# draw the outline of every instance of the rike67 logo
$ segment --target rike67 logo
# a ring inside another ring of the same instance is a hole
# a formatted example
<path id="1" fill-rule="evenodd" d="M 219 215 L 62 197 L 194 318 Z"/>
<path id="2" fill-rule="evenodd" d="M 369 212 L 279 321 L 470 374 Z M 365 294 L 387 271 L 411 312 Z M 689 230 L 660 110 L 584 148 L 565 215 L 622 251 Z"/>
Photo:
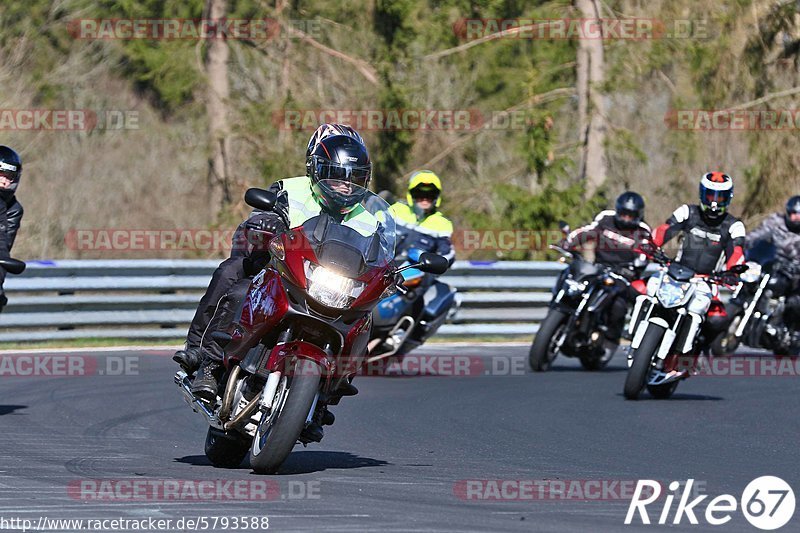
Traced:
<path id="1" fill-rule="evenodd" d="M 700 513 L 700 505 L 709 495 L 700 495 L 690 501 L 693 494 L 694 479 L 688 479 L 681 490 L 681 483 L 674 481 L 670 483 L 666 495 L 662 494 L 662 484 L 654 480 L 638 480 L 624 523 L 628 525 L 634 523 L 637 512 L 642 524 L 651 524 L 648 505 L 657 512 L 661 502 L 655 503 L 664 496 L 663 503 L 656 523 L 662 525 L 669 523 L 676 525 L 681 524 L 685 518 L 692 525 L 698 525 L 698 515 L 705 519 L 706 523 L 716 526 L 723 525 L 731 521 L 733 513 L 739 508 L 746 519 L 752 526 L 762 530 L 775 530 L 787 524 L 794 514 L 795 508 L 795 496 L 791 487 L 783 479 L 773 476 L 762 476 L 750 482 L 745 488 L 739 500 L 729 494 L 720 495 L 708 501 L 704 513 Z M 673 503 L 677 498 L 678 502 L 673 514 Z"/>

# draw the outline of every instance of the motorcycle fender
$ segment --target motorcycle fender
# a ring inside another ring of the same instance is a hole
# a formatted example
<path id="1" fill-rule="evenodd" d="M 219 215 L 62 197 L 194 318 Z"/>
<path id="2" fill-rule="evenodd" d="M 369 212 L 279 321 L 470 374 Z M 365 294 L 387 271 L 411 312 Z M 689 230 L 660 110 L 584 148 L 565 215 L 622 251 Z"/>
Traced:
<path id="1" fill-rule="evenodd" d="M 632 335 L 636 326 L 638 318 L 644 303 L 651 298 L 646 295 L 641 295 L 636 297 L 634 308 L 630 320 L 628 332 Z"/>
<path id="2" fill-rule="evenodd" d="M 651 323 L 659 326 L 666 330 L 669 330 L 669 326 L 666 321 L 661 318 L 657 317 L 653 317 L 646 322 L 642 322 L 636 332 L 636 334 L 631 344 L 631 349 L 638 349 L 648 328 Z M 674 332 L 673 334 L 673 340 L 674 338 Z"/>
<path id="3" fill-rule="evenodd" d="M 449 285 L 436 280 L 426 292 L 423 297 L 425 305 L 424 310 L 424 316 L 431 320 L 441 315 L 446 314 L 450 307 L 454 304 L 455 300 L 456 290 Z"/>
<path id="4" fill-rule="evenodd" d="M 293 341 L 286 343 L 277 345 L 272 350 L 266 362 L 266 370 L 271 372 L 278 370 L 285 374 L 286 370 L 284 366 L 288 360 L 295 358 L 301 358 L 313 361 L 321 367 L 329 380 L 335 371 L 335 365 L 329 358 L 328 354 L 324 350 L 313 344 L 302 341 Z"/>
<path id="5" fill-rule="evenodd" d="M 649 326 L 649 322 L 641 322 L 631 343 L 631 349 L 638 349 Z"/>
<path id="6" fill-rule="evenodd" d="M 670 329 L 666 329 L 663 336 L 661 344 L 657 353 L 658 359 L 664 360 L 669 354 L 671 348 L 674 341 L 676 337 L 676 332 Z M 666 322 L 661 319 L 656 319 L 658 320 L 666 326 Z M 651 320 L 652 323 L 656 323 L 654 322 Z"/>
<path id="7" fill-rule="evenodd" d="M 681 353 L 688 353 L 694 344 L 694 341 L 699 329 L 702 322 L 702 317 L 694 313 L 689 313 L 689 317 L 691 321 L 690 328 L 683 345 L 681 349 Z"/>
<path id="8" fill-rule="evenodd" d="M 604 304 L 609 297 L 609 293 L 605 291 L 600 291 L 598 295 L 587 307 L 586 311 L 590 313 L 596 313 Z"/>

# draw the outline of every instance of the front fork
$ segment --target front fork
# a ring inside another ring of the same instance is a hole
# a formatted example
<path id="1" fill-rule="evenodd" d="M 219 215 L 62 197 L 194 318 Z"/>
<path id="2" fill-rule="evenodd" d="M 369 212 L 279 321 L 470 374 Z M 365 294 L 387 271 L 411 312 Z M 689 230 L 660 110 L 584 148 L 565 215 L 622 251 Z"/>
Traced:
<path id="1" fill-rule="evenodd" d="M 736 339 L 741 339 L 744 333 L 746 327 L 752 317 L 756 311 L 761 297 L 771 277 L 769 274 L 765 274 L 762 279 L 754 295 L 746 306 L 744 315 L 739 325 L 736 330 L 735 335 Z"/>

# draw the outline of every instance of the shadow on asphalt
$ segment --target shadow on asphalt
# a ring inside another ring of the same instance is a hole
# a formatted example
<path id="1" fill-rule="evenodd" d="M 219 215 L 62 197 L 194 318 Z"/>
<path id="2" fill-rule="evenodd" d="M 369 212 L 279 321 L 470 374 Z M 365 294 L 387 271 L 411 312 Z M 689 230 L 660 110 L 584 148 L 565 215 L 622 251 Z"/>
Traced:
<path id="1" fill-rule="evenodd" d="M 11 414 L 20 409 L 24 409 L 28 407 L 24 405 L 0 405 L 0 416 L 4 415 Z"/>
<path id="2" fill-rule="evenodd" d="M 387 461 L 363 457 L 347 452 L 325 451 L 296 451 L 291 453 L 279 470 L 279 474 L 307 474 L 332 469 L 350 469 L 381 466 L 390 465 Z"/>
<path id="3" fill-rule="evenodd" d="M 350 469 L 390 465 L 387 461 L 363 457 L 347 452 L 321 451 L 296 451 L 291 453 L 277 473 L 285 475 L 305 474 L 323 471 L 329 469 Z M 175 462 L 197 466 L 203 466 L 214 467 L 205 455 L 191 455 L 178 458 L 175 458 Z M 246 458 L 236 469 L 250 469 L 249 462 Z"/>
<path id="4" fill-rule="evenodd" d="M 724 401 L 725 398 L 716 396 L 696 394 L 675 393 L 669 398 L 659 400 L 646 393 L 642 393 L 638 402 L 644 401 L 646 400 L 662 402 L 689 401 Z M 621 398 L 625 398 L 621 392 L 616 395 Z"/>
<path id="5" fill-rule="evenodd" d="M 175 462 L 197 466 L 212 466 L 211 462 L 208 459 L 205 455 L 193 455 L 175 458 Z"/>
<path id="6" fill-rule="evenodd" d="M 559 372 L 582 373 L 596 375 L 606 373 L 611 373 L 628 372 L 628 366 L 607 366 L 606 368 L 599 370 L 587 370 L 579 366 L 553 366 L 545 373 L 552 372 Z M 541 372 L 537 372 L 533 374 L 541 374 Z M 528 368 L 528 373 L 534 373 L 529 370 Z"/>

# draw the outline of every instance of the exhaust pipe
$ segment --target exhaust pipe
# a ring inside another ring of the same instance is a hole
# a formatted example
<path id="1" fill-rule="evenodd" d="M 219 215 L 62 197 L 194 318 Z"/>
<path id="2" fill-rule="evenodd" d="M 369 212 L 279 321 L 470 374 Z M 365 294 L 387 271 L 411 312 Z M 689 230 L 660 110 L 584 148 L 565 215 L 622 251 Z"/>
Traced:
<path id="1" fill-rule="evenodd" d="M 404 324 L 408 324 L 407 328 L 404 331 L 402 337 L 397 340 L 393 347 L 393 349 L 388 352 L 373 356 L 367 358 L 367 363 L 371 363 L 375 361 L 380 360 L 395 355 L 403 344 L 414 328 L 415 324 L 415 320 L 409 316 L 403 316 L 389 333 L 387 338 L 392 339 L 398 330 L 402 328 Z"/>

